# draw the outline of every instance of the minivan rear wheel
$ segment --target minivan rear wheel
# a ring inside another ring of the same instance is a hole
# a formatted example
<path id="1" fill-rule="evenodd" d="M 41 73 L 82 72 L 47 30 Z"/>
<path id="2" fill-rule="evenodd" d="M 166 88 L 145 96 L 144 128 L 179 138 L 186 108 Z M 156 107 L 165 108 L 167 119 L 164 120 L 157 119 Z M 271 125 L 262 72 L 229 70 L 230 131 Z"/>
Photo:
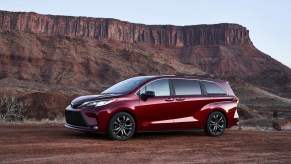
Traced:
<path id="1" fill-rule="evenodd" d="M 118 140 L 122 140 L 120 141 L 126 140 L 132 137 L 135 131 L 135 121 L 131 115 L 125 112 L 118 112 L 120 113 L 116 113 L 110 120 L 108 128 L 108 134 L 111 139 Z"/>
<path id="2" fill-rule="evenodd" d="M 206 129 L 205 130 L 208 135 L 213 136 L 219 136 L 223 134 L 226 126 L 226 120 L 225 116 L 220 112 L 216 111 L 212 113 L 211 113 L 208 118 L 207 121 L 206 125 Z"/>

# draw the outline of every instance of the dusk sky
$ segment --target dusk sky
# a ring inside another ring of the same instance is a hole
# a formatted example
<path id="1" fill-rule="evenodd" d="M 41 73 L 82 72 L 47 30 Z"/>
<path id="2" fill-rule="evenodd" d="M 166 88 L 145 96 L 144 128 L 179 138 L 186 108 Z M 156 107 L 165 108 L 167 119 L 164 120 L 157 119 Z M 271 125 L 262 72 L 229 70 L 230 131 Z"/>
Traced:
<path id="1" fill-rule="evenodd" d="M 203 24 L 230 23 L 236 23 L 246 27 L 250 32 L 250 37 L 255 46 L 260 50 L 276 59 L 291 68 L 291 1 L 285 0 L 276 1 L 274 0 L 265 1 L 261 0 L 236 0 L 238 1 L 224 0 L 217 1 L 207 0 L 200 1 L 180 0 L 173 1 L 165 0 L 142 0 L 138 1 L 130 0 L 115 1 L 111 0 L 102 0 L 104 1 L 92 0 L 81 1 L 73 0 L 51 0 L 47 1 L 37 0 L 0 0 L 0 10 L 15 11 L 31 11 L 43 14 L 81 16 L 93 17 L 114 18 L 135 23 L 152 24 L 192 25 Z"/>

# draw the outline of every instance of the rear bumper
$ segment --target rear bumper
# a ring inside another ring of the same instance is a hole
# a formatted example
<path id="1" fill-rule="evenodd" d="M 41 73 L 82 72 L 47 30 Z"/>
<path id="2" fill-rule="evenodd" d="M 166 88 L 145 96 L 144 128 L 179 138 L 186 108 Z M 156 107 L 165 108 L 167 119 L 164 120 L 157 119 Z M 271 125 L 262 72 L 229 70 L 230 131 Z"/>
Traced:
<path id="1" fill-rule="evenodd" d="M 98 126 L 88 127 L 84 127 L 71 125 L 66 123 L 64 126 L 67 128 L 80 131 L 89 132 L 97 132 L 98 128 Z"/>
<path id="2" fill-rule="evenodd" d="M 238 126 L 239 122 L 239 116 L 237 110 L 237 108 L 234 113 L 233 115 L 232 113 L 228 119 L 228 127 L 237 126 Z"/>
<path id="3" fill-rule="evenodd" d="M 239 126 L 239 121 L 238 119 L 235 125 L 238 126 Z"/>
<path id="4" fill-rule="evenodd" d="M 227 128 L 230 128 L 234 126 L 238 126 L 239 124 L 239 118 L 230 118 L 229 117 L 228 122 Z"/>
<path id="5" fill-rule="evenodd" d="M 233 119 L 234 123 L 233 121 L 233 126 L 238 126 L 239 124 L 239 118 L 235 118 Z"/>

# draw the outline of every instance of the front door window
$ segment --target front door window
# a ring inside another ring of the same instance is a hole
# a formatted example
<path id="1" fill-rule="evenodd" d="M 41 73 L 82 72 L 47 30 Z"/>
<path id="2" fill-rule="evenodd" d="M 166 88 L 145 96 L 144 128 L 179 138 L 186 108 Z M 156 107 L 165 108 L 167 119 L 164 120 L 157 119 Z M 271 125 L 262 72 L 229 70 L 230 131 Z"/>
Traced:
<path id="1" fill-rule="evenodd" d="M 162 80 L 157 80 L 152 82 L 148 84 L 140 90 L 140 94 L 145 93 L 147 91 L 153 91 L 155 92 L 155 96 L 157 97 L 162 96 L 170 96 L 170 90 L 169 83 L 168 79 L 160 79 Z"/>

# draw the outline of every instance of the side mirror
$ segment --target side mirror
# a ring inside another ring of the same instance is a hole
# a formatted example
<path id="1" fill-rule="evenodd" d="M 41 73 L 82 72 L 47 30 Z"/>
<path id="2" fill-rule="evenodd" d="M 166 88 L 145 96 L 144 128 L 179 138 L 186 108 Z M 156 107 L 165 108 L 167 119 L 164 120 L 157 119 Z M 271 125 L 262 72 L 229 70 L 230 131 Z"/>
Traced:
<path id="1" fill-rule="evenodd" d="M 141 94 L 141 99 L 145 101 L 146 100 L 149 98 L 154 97 L 155 97 L 155 92 L 153 91 L 146 91 L 145 93 Z"/>

